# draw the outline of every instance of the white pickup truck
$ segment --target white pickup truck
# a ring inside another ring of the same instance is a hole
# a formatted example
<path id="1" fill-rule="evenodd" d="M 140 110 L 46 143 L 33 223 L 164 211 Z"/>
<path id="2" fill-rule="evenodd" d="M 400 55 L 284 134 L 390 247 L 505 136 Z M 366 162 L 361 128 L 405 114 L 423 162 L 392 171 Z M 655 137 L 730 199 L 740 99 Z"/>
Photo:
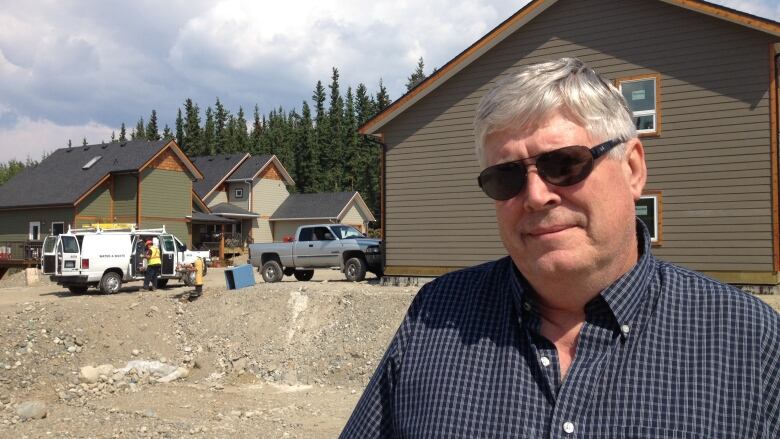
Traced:
<path id="1" fill-rule="evenodd" d="M 259 269 L 265 282 L 278 282 L 286 275 L 294 275 L 297 280 L 304 281 L 310 280 L 313 276 L 315 268 L 339 268 L 349 281 L 364 281 L 367 271 L 381 277 L 383 273 L 383 260 L 381 252 L 381 240 L 366 238 L 364 234 L 351 226 L 340 224 L 318 224 L 314 225 L 299 226 L 293 242 L 249 244 L 249 262 Z"/>
<path id="2" fill-rule="evenodd" d="M 193 273 L 177 270 L 179 264 L 193 263 L 198 256 L 207 261 L 209 257 L 209 251 L 189 251 L 179 239 L 163 229 L 111 229 L 103 230 L 98 228 L 80 229 L 72 229 L 60 235 L 47 237 L 43 244 L 41 265 L 43 274 L 50 276 L 51 280 L 67 288 L 74 293 L 84 293 L 91 287 L 97 287 L 103 292 L 109 294 L 117 293 L 123 283 L 144 279 L 144 267 L 145 241 L 157 239 L 161 253 L 161 275 L 158 281 L 158 287 L 164 287 L 170 279 L 178 279 L 189 285 L 193 283 Z"/>

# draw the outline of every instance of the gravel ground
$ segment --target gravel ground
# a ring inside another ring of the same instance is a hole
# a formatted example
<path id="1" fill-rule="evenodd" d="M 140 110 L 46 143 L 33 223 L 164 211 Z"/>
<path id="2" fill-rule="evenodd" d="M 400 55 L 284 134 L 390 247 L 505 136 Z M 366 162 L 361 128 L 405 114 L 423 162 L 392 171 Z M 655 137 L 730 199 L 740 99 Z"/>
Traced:
<path id="1" fill-rule="evenodd" d="M 266 284 L 255 274 L 256 286 L 238 290 L 226 290 L 222 269 L 209 270 L 203 297 L 191 303 L 178 300 L 190 289 L 176 284 L 155 292 L 139 292 L 140 282 L 125 286 L 119 294 L 107 296 L 94 291 L 76 296 L 44 279 L 34 287 L 24 287 L 24 273 L 15 273 L 0 282 L 0 438 L 168 438 L 191 437 L 216 438 L 324 438 L 337 437 L 419 287 L 413 286 L 380 286 L 375 278 L 357 284 L 344 281 L 340 272 L 319 269 L 311 282 L 299 282 L 290 277 L 277 284 Z M 780 296 L 758 296 L 780 310 Z"/>

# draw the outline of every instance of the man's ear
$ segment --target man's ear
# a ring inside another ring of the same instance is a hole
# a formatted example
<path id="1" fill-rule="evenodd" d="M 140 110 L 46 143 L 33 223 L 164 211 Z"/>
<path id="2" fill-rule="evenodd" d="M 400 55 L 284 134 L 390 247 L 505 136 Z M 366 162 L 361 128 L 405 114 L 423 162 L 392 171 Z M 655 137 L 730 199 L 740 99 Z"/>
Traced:
<path id="1" fill-rule="evenodd" d="M 644 149 L 642 144 L 638 137 L 627 141 L 626 152 L 626 156 L 624 164 L 625 175 L 635 201 L 639 199 L 643 192 L 646 182 L 647 176 L 647 172 L 644 154 Z"/>

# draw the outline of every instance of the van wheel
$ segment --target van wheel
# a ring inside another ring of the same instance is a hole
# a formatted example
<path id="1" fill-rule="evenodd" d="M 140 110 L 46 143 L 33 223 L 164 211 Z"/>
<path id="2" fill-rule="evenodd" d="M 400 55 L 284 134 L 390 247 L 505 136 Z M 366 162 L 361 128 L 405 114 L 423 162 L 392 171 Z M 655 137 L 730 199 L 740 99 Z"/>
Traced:
<path id="1" fill-rule="evenodd" d="M 308 281 L 312 279 L 313 278 L 314 270 L 295 270 L 294 272 L 294 276 L 296 280 L 301 281 Z"/>
<path id="2" fill-rule="evenodd" d="M 168 280 L 169 279 L 157 279 L 157 287 L 160 288 L 164 288 L 167 286 Z"/>
<path id="3" fill-rule="evenodd" d="M 359 282 L 365 279 L 367 267 L 365 262 L 362 258 L 354 257 L 346 261 L 344 272 L 347 280 L 354 282 Z"/>
<path id="4" fill-rule="evenodd" d="M 87 286 L 69 286 L 67 287 L 70 292 L 74 294 L 84 294 L 87 292 L 88 288 Z"/>
<path id="5" fill-rule="evenodd" d="M 100 282 L 100 290 L 105 294 L 114 294 L 118 293 L 121 287 L 122 282 L 121 278 L 118 273 L 112 272 L 106 272 L 103 276 Z"/>
<path id="6" fill-rule="evenodd" d="M 265 282 L 272 283 L 281 281 L 283 276 L 283 271 L 279 263 L 275 260 L 271 260 L 262 265 L 262 276 Z"/>

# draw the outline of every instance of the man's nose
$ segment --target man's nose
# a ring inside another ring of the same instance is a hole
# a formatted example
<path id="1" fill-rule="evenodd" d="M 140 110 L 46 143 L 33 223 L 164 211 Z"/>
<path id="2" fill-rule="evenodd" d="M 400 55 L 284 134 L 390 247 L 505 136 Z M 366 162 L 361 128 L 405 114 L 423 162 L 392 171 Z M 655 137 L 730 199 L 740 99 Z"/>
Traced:
<path id="1" fill-rule="evenodd" d="M 528 169 L 527 178 L 526 194 L 524 202 L 524 207 L 526 211 L 538 211 L 552 207 L 560 203 L 560 197 L 555 190 L 555 186 L 543 180 L 534 165 L 534 167 Z"/>

